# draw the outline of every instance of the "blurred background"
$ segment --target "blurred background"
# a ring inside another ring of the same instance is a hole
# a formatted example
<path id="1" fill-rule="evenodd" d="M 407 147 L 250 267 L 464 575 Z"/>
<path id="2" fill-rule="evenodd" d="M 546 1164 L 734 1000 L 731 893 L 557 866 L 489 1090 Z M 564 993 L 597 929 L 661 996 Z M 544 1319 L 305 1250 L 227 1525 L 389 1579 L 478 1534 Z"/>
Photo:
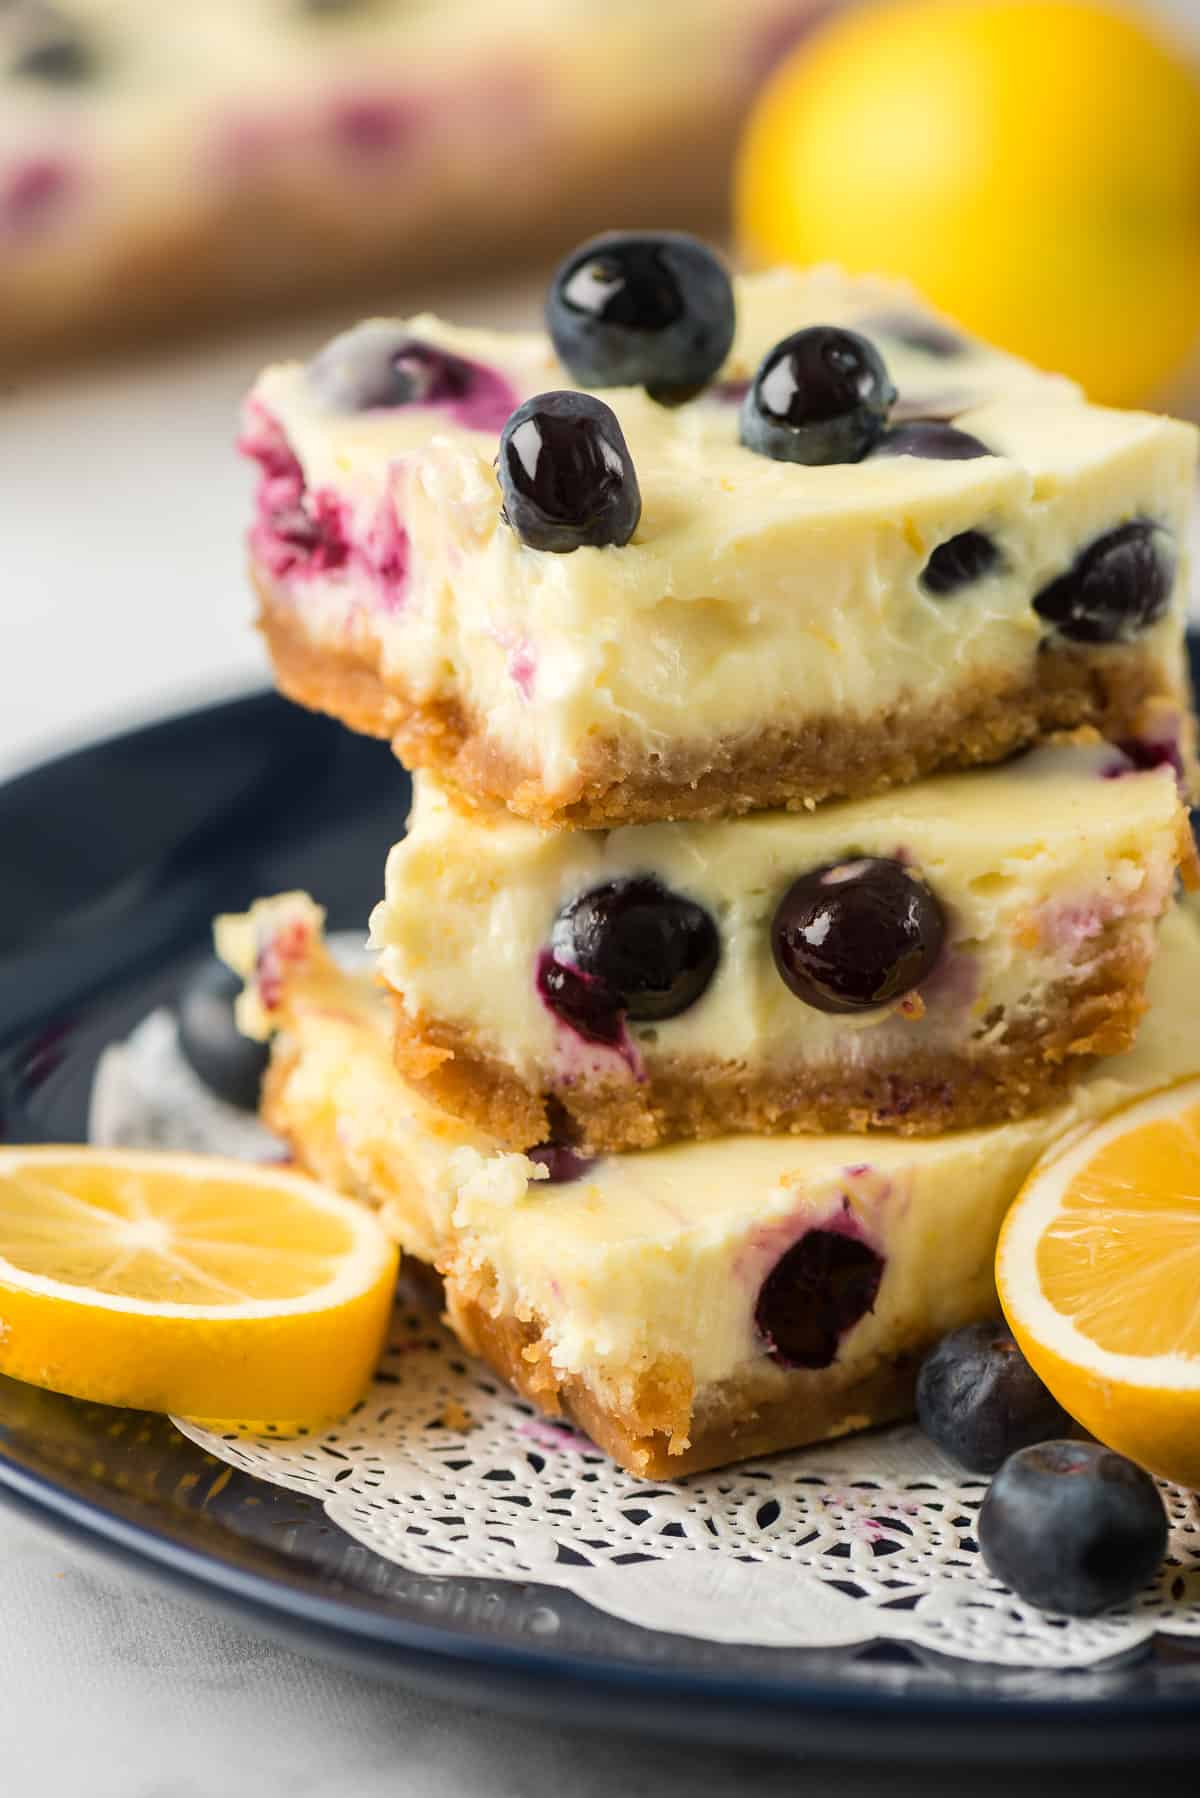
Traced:
<path id="1" fill-rule="evenodd" d="M 239 401 L 261 362 L 309 353 L 363 310 L 437 310 L 469 323 L 536 323 L 548 270 L 579 237 L 614 224 L 696 228 L 745 264 L 824 261 L 907 277 L 971 330 L 1081 381 L 1096 400 L 1200 413 L 1200 0 L 654 0 L 225 0 L 0 0 L 0 584 L 11 634 L 0 664 L 0 778 L 91 735 L 264 682 L 240 551 L 249 480 L 232 449 Z"/>

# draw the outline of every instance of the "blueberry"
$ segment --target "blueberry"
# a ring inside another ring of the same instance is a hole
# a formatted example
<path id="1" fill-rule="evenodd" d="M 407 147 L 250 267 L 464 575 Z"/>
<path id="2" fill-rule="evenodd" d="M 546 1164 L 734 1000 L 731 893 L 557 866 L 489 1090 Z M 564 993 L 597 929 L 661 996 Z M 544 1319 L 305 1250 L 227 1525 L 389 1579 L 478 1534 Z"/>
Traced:
<path id="1" fill-rule="evenodd" d="M 1067 1433 L 1071 1419 L 1032 1370 L 1006 1326 L 1000 1322 L 969 1324 L 946 1335 L 924 1360 L 917 1381 L 917 1412 L 923 1430 L 938 1446 L 971 1471 L 991 1474 L 1016 1450 Z"/>
<path id="2" fill-rule="evenodd" d="M 1127 761 L 1127 766 L 1105 771 L 1104 778 L 1116 778 L 1125 773 L 1153 771 L 1165 766 L 1171 768 L 1183 786 L 1186 778 L 1182 752 L 1178 738 L 1173 735 L 1166 738 L 1153 739 L 1139 738 L 1121 739 L 1114 746 Z"/>
<path id="3" fill-rule="evenodd" d="M 546 310 L 548 329 L 560 360 L 578 382 L 591 387 L 644 386 L 656 400 L 674 404 L 693 396 L 716 374 L 729 353 L 735 326 L 734 298 L 729 276 L 720 260 L 698 240 L 684 234 L 616 233 L 597 237 L 579 247 L 560 266 L 550 288 Z"/>
<path id="4" fill-rule="evenodd" d="M 879 1007 L 911 991 L 930 973 L 941 951 L 945 935 L 945 916 L 931 888 L 893 859 L 865 858 L 820 868 L 795 880 L 776 909 L 771 932 L 775 963 L 782 979 L 795 995 L 814 1008 L 829 1013 L 852 1013 Z"/>
<path id="5" fill-rule="evenodd" d="M 498 371 L 397 330 L 386 321 L 367 321 L 334 338 L 310 363 L 308 373 L 312 389 L 327 409 L 349 413 L 406 406 L 440 407 L 450 411 L 456 421 L 469 428 L 498 432 L 516 404 L 516 393 Z"/>
<path id="6" fill-rule="evenodd" d="M 565 391 L 538 395 L 518 407 L 504 426 L 496 465 L 503 498 L 503 518 L 526 545 L 537 550 L 567 553 L 584 546 L 599 547 L 628 544 L 642 513 L 637 475 L 620 425 L 610 407 L 590 394 Z"/>
<path id="7" fill-rule="evenodd" d="M 813 326 L 790 335 L 767 354 L 753 378 L 741 411 L 741 441 L 747 448 L 776 460 L 814 465 L 841 464 L 860 461 L 878 441 L 897 395 L 885 365 L 874 345 L 856 333 L 833 326 Z"/>
<path id="8" fill-rule="evenodd" d="M 251 1111 L 257 1109 L 261 1081 L 268 1059 L 267 1045 L 242 1035 L 235 1022 L 234 1003 L 243 983 L 215 957 L 205 962 L 186 983 L 177 1002 L 179 1048 L 192 1069 L 217 1097 L 240 1109 Z"/>
<path id="9" fill-rule="evenodd" d="M 562 1184 L 574 1182 L 587 1173 L 594 1164 L 595 1158 L 566 1143 L 555 1140 L 548 1140 L 526 1151 L 527 1158 L 546 1170 L 547 1180 L 538 1184 Z"/>
<path id="10" fill-rule="evenodd" d="M 919 314 L 898 311 L 874 316 L 868 321 L 863 321 L 867 329 L 892 338 L 906 347 L 939 359 L 951 359 L 963 353 L 967 347 L 966 340 L 946 327 Z"/>
<path id="11" fill-rule="evenodd" d="M 990 456 L 994 454 L 979 439 L 942 421 L 925 419 L 898 425 L 884 432 L 870 453 L 874 457 L 914 456 L 927 459 L 962 460 Z"/>
<path id="12" fill-rule="evenodd" d="M 554 958 L 611 993 L 624 1016 L 633 1021 L 659 1021 L 675 1016 L 697 1003 L 713 978 L 720 955 L 720 940 L 714 920 L 700 905 L 668 889 L 651 876 L 640 876 L 614 881 L 586 892 L 568 904 L 555 921 L 550 942 Z"/>
<path id="13" fill-rule="evenodd" d="M 944 597 L 982 578 L 997 567 L 1000 561 L 1000 552 L 992 539 L 980 531 L 968 530 L 957 535 L 938 546 L 931 554 L 921 576 L 921 583 L 925 590 L 938 597 Z"/>
<path id="14" fill-rule="evenodd" d="M 13 74 L 55 84 L 72 85 L 88 80 L 95 70 L 95 56 L 87 40 L 71 19 L 53 5 L 31 0 L 29 4 L 18 6 L 15 11 L 16 48 L 10 66 Z"/>
<path id="15" fill-rule="evenodd" d="M 1034 610 L 1064 637 L 1076 642 L 1107 643 L 1128 639 L 1157 622 L 1167 609 L 1175 574 L 1175 559 L 1169 532 L 1149 521 L 1138 520 L 1117 528 L 1089 545 L 1077 558 L 1069 570 L 1041 590 L 1033 600 Z"/>
<path id="16" fill-rule="evenodd" d="M 814 1228 L 781 1255 L 761 1287 L 755 1310 L 756 1330 L 772 1360 L 785 1367 L 816 1369 L 827 1367 L 835 1360 L 842 1337 L 865 1315 L 873 1310 L 886 1263 L 867 1243 L 839 1232 Z"/>
<path id="17" fill-rule="evenodd" d="M 558 961 L 553 954 L 546 952 L 539 957 L 536 975 L 536 990 L 547 1008 L 584 1040 L 607 1048 L 622 1049 L 626 1041 L 623 1013 L 618 996 L 603 981 Z"/>
<path id="18" fill-rule="evenodd" d="M 1168 1524 L 1163 1501 L 1153 1479 L 1132 1462 L 1092 1442 L 1055 1441 L 1022 1449 L 1008 1459 L 995 1476 L 978 1517 L 978 1542 L 990 1571 L 1025 1601 L 1047 1610 L 1085 1618 L 1133 1598 L 1160 1567 L 1167 1548 Z"/>

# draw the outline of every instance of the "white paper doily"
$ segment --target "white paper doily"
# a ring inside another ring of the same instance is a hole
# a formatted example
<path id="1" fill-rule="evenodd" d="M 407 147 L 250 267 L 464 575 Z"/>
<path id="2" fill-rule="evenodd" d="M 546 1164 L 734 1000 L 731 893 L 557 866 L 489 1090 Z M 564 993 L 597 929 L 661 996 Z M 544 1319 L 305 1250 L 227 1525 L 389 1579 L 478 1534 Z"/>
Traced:
<path id="1" fill-rule="evenodd" d="M 1081 1667 L 1126 1652 L 1157 1632 L 1200 1638 L 1200 1505 L 1192 1495 L 1164 1486 L 1172 1523 L 1171 1556 L 1156 1582 L 1129 1607 L 1088 1622 L 1049 1617 L 1016 1599 L 989 1576 L 974 1544 L 974 1522 L 987 1482 L 962 1474 L 913 1427 L 893 1429 L 655 1487 L 624 1474 L 575 1432 L 543 1419 L 478 1363 L 427 1312 L 399 1311 L 393 1344 L 368 1398 L 339 1428 L 321 1434 L 238 1436 L 178 1423 L 184 1434 L 223 1461 L 277 1485 L 320 1498 L 331 1521 L 360 1543 L 409 1570 L 426 1575 L 480 1575 L 563 1588 L 627 1622 L 715 1641 L 783 1647 L 843 1646 L 890 1639 L 975 1661 L 1040 1668 Z M 178 1055 L 171 1017 L 158 1012 L 102 1060 L 93 1097 L 92 1140 L 192 1147 L 263 1157 L 279 1153 L 273 1138 L 205 1093 Z"/>

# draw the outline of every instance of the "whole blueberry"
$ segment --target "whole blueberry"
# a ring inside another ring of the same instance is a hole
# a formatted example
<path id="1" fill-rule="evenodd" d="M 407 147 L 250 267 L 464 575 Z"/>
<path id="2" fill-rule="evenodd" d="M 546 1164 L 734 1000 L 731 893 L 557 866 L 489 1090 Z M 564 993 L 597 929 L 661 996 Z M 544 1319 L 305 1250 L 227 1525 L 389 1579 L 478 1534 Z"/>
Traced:
<path id="1" fill-rule="evenodd" d="M 499 371 L 424 341 L 382 320 L 367 320 L 331 340 L 309 364 L 307 379 L 322 405 L 333 411 L 351 413 L 408 406 L 441 407 L 467 428 L 499 432 L 516 403 L 516 393 Z"/>
<path id="2" fill-rule="evenodd" d="M 524 543 L 537 550 L 566 554 L 581 547 L 621 546 L 629 542 L 641 516 L 641 497 L 636 473 L 620 424 L 609 406 L 590 394 L 566 391 L 538 395 L 519 406 L 504 425 L 496 464 L 503 500 L 502 517 Z"/>
<path id="3" fill-rule="evenodd" d="M 1168 1522 L 1162 1498 L 1152 1477 L 1129 1460 L 1091 1442 L 1054 1441 L 1018 1450 L 996 1473 L 980 1512 L 977 1531 L 980 1548 L 991 1573 L 1026 1601 L 1046 1610 L 1087 1618 L 1133 1598 L 1160 1567 L 1167 1548 Z"/>
<path id="4" fill-rule="evenodd" d="M 614 993 L 624 1014 L 632 1021 L 658 1021 L 678 1015 L 698 1001 L 713 978 L 720 957 L 720 939 L 714 920 L 704 908 L 646 875 L 608 882 L 579 896 L 562 909 L 553 927 L 551 943 L 553 955 Z"/>
<path id="5" fill-rule="evenodd" d="M 653 398 L 672 404 L 691 397 L 713 378 L 728 356 L 735 329 L 734 297 L 728 273 L 716 255 L 698 240 L 680 233 L 613 233 L 594 238 L 576 249 L 560 266 L 550 287 L 546 309 L 547 326 L 559 358 L 577 381 L 590 387 L 644 386 Z"/>
<path id="6" fill-rule="evenodd" d="M 1170 532 L 1147 520 L 1135 520 L 1108 533 L 1083 550 L 1069 570 L 1041 590 L 1033 600 L 1034 610 L 1063 637 L 1076 642 L 1107 643 L 1131 638 L 1161 619 L 1168 605 L 1175 574 L 1175 560 Z"/>
<path id="7" fill-rule="evenodd" d="M 746 394 L 741 413 L 741 441 L 747 448 L 772 459 L 816 466 L 858 462 L 875 446 L 897 394 L 881 356 L 872 343 L 852 331 L 832 326 L 813 326 L 790 335 L 768 353 L 760 365 Z"/>
<path id="8" fill-rule="evenodd" d="M 979 580 L 999 566 L 1001 553 L 994 541 L 984 533 L 973 529 L 958 534 L 938 546 L 931 554 L 921 575 L 921 585 L 937 598 L 945 597 Z"/>
<path id="9" fill-rule="evenodd" d="M 917 1414 L 924 1432 L 942 1449 L 970 1471 L 991 1474 L 1016 1450 L 1067 1433 L 1071 1420 L 1033 1371 L 1006 1326 L 999 1321 L 968 1325 L 948 1333 L 923 1361 L 917 1380 Z"/>
<path id="10" fill-rule="evenodd" d="M 45 0 L 27 0 L 26 4 L 15 6 L 11 29 L 16 39 L 9 68 L 13 74 L 57 85 L 74 85 L 88 80 L 95 72 L 96 60 L 93 48 L 77 24 L 61 9 Z"/>
<path id="11" fill-rule="evenodd" d="M 940 955 L 945 936 L 945 916 L 932 890 L 898 861 L 884 858 L 864 858 L 816 869 L 794 880 L 778 905 L 772 924 L 772 945 L 777 971 L 792 992 L 810 1006 L 827 1013 L 852 1013 L 876 1008 L 903 996 L 926 978 Z"/>
<path id="12" fill-rule="evenodd" d="M 829 1366 L 836 1357 L 842 1337 L 874 1307 L 886 1263 L 870 1245 L 850 1235 L 826 1229 L 812 1229 L 784 1252 L 765 1279 L 756 1302 L 755 1321 L 758 1334 L 772 1360 L 785 1367 L 817 1369 Z"/>
<path id="13" fill-rule="evenodd" d="M 252 1112 L 258 1105 L 261 1082 L 268 1058 L 267 1045 L 242 1035 L 235 1022 L 234 1002 L 242 987 L 240 979 L 213 957 L 200 966 L 184 986 L 177 1001 L 178 1042 L 181 1052 L 193 1070 L 217 1097 L 238 1108 Z"/>
<path id="14" fill-rule="evenodd" d="M 942 460 L 961 460 L 987 457 L 993 454 L 979 439 L 943 421 L 928 419 L 908 422 L 884 431 L 871 452 L 872 458 L 908 456 Z"/>

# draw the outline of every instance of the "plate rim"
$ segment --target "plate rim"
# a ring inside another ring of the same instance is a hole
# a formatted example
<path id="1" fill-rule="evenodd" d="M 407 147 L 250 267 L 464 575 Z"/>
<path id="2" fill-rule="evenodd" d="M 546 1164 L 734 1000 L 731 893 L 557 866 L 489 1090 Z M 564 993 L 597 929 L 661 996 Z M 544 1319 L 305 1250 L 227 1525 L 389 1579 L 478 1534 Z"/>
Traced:
<path id="1" fill-rule="evenodd" d="M 920 1764 L 962 1758 L 965 1748 L 996 1762 L 1100 1761 L 1113 1755 L 1165 1758 L 1193 1750 L 1200 1741 L 1200 1690 L 1082 1698 L 1015 1696 L 979 1691 L 914 1692 L 785 1673 L 776 1678 L 724 1668 L 675 1667 L 579 1655 L 442 1627 L 399 1610 L 374 1610 L 296 1587 L 116 1511 L 14 1458 L 0 1438 L 0 1504 L 62 1539 L 209 1604 L 218 1604 L 293 1644 L 429 1690 L 519 1712 L 587 1722 L 623 1718 L 640 1731 L 674 1739 L 689 1735 L 711 1742 L 743 1741 L 747 1724 L 760 1731 L 754 1744 L 785 1751 L 822 1750 L 869 1761 L 897 1753 Z M 72 762 L 109 750 L 135 756 L 161 733 L 254 711 L 278 697 L 268 685 L 218 701 L 168 711 L 127 731 L 111 731 L 21 770 L 0 785 L 0 801 L 50 775 L 61 777 Z M 678 1706 L 700 1700 L 703 1708 L 680 1716 Z M 1200 634 L 1188 631 L 1192 655 L 1200 654 Z"/>

